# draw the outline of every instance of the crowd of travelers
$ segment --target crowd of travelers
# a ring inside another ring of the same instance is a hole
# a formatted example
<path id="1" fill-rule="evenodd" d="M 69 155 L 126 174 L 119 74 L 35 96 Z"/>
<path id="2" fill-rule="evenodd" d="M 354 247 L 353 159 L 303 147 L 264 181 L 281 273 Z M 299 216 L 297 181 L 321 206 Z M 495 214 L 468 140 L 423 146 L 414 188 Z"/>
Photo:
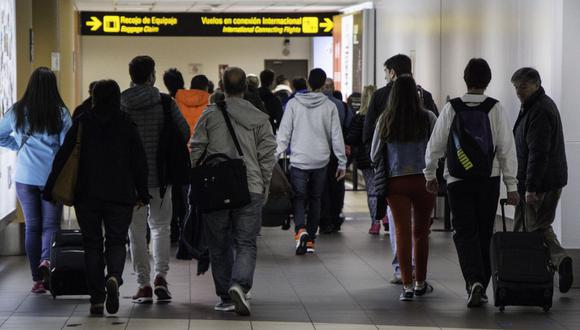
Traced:
<path id="1" fill-rule="evenodd" d="M 31 292 L 39 294 L 49 291 L 51 238 L 60 227 L 63 204 L 53 193 L 62 172 L 70 169 L 68 163 L 80 144 L 73 202 L 83 240 L 91 315 L 115 314 L 119 308 L 119 288 L 122 284 L 127 243 L 139 287 L 132 299 L 135 304 L 172 300 L 166 276 L 170 269 L 171 243 L 179 241 L 188 220 L 194 213 L 200 215 L 218 302 L 213 309 L 247 315 L 251 314 L 250 298 L 257 258 L 257 240 L 262 224 L 262 209 L 269 200 L 280 159 L 290 162 L 286 174 L 292 190 L 291 217 L 294 222 L 295 255 L 315 254 L 317 235 L 340 232 L 344 219 L 345 178 L 348 165 L 354 162 L 364 177 L 370 220 L 369 235 L 389 234 L 393 254 L 391 283 L 402 285 L 400 301 L 408 301 L 434 292 L 434 287 L 427 281 L 430 234 L 436 195 L 447 194 L 452 215 L 453 237 L 466 287 L 468 307 L 480 307 L 488 301 L 486 291 L 491 279 L 490 249 L 502 181 L 507 191 L 507 203 L 516 206 L 514 228 L 543 233 L 551 255 L 551 262 L 559 274 L 559 290 L 565 294 L 573 283 L 572 261 L 558 241 L 552 227 L 561 193 L 568 177 L 562 125 L 557 106 L 545 92 L 538 71 L 528 66 L 517 70 L 510 79 L 522 104 L 514 127 L 510 126 L 503 103 L 484 94 L 492 78 L 489 64 L 482 58 L 472 58 L 464 69 L 465 95 L 449 100 L 439 112 L 432 94 L 414 81 L 410 57 L 398 53 L 384 62 L 386 87 L 366 86 L 346 102 L 324 70 L 315 67 L 306 77 L 288 78 L 271 70 L 249 75 L 239 67 L 229 67 L 215 88 L 205 75 L 195 75 L 186 90 L 183 75 L 176 69 L 167 69 L 162 78 L 169 95 L 157 89 L 155 61 L 149 56 L 137 56 L 129 62 L 130 87 L 123 91 L 113 79 L 91 82 L 88 97 L 71 115 L 59 94 L 55 74 L 44 66 L 33 71 L 25 92 L 0 122 L 0 146 L 18 152 L 15 177 L 17 196 L 25 217 L 25 246 L 33 282 Z M 228 160 L 243 159 L 243 187 L 247 194 L 243 203 L 201 211 L 195 209 L 194 186 L 185 175 L 221 157 Z M 465 156 L 468 146 L 466 134 L 472 136 L 480 157 L 472 160 Z M 186 161 L 184 177 L 175 159 Z"/>

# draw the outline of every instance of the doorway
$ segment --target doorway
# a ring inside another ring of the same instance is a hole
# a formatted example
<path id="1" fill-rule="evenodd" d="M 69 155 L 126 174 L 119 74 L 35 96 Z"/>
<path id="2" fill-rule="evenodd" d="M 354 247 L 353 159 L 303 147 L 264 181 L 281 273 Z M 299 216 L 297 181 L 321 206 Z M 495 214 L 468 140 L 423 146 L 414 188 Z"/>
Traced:
<path id="1" fill-rule="evenodd" d="M 308 76 L 308 60 L 265 60 L 265 69 L 269 69 L 275 72 L 276 76 L 280 75 L 284 75 L 290 81 L 296 77 L 304 77 L 306 80 Z"/>

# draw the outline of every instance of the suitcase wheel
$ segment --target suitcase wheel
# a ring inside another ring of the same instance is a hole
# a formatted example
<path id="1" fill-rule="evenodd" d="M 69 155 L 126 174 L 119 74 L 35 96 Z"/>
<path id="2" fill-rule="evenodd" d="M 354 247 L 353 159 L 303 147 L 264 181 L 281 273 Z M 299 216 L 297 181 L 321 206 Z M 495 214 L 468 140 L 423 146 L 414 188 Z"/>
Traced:
<path id="1" fill-rule="evenodd" d="M 550 308 L 550 306 L 546 305 L 543 307 L 544 312 L 549 312 Z"/>
<path id="2" fill-rule="evenodd" d="M 503 313 L 505 310 L 505 305 L 504 307 L 503 305 L 499 307 L 499 311 Z"/>

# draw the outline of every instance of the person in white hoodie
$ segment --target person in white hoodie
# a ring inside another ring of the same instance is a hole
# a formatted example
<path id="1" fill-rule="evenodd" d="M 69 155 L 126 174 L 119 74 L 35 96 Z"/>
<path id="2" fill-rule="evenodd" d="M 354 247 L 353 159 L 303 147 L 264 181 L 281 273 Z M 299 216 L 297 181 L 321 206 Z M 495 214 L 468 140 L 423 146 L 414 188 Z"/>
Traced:
<path id="1" fill-rule="evenodd" d="M 425 161 L 426 167 L 424 171 L 428 191 L 435 193 L 439 190 L 436 175 L 438 160 L 447 154 L 444 176 L 448 184 L 447 188 L 454 230 L 454 239 L 468 294 L 467 307 L 478 307 L 487 302 L 486 289 L 491 279 L 490 250 L 490 242 L 493 231 L 500 191 L 500 173 L 507 189 L 508 204 L 517 205 L 519 198 L 517 191 L 517 163 L 514 137 L 508 122 L 504 109 L 498 101 L 488 97 L 484 93 L 491 79 L 491 71 L 486 61 L 480 58 L 473 58 L 467 65 L 464 72 L 464 78 L 468 91 L 464 96 L 452 100 L 445 105 L 437 121 L 426 150 Z M 451 144 L 448 143 L 450 134 L 457 132 L 454 120 L 457 116 L 465 133 L 476 140 L 480 150 L 488 151 L 486 162 L 478 162 L 472 156 L 473 162 L 461 151 L 470 146 L 468 140 L 462 136 L 460 141 L 455 133 Z M 476 176 L 467 172 L 485 167 L 487 171 L 481 171 Z"/>
<path id="2" fill-rule="evenodd" d="M 277 156 L 283 153 L 291 144 L 292 152 L 290 163 L 290 170 L 291 180 L 294 191 L 294 211 L 296 254 L 301 255 L 308 253 L 314 253 L 314 242 L 320 219 L 321 203 L 321 196 L 323 191 L 327 167 L 332 151 L 337 156 L 339 165 L 336 174 L 337 181 L 343 179 L 346 172 L 346 157 L 342 129 L 337 108 L 321 90 L 327 78 L 326 74 L 321 68 L 315 68 L 309 72 L 308 82 L 311 92 L 297 95 L 288 102 L 277 136 Z M 305 204 L 307 195 L 309 206 L 307 223 L 305 219 Z"/>

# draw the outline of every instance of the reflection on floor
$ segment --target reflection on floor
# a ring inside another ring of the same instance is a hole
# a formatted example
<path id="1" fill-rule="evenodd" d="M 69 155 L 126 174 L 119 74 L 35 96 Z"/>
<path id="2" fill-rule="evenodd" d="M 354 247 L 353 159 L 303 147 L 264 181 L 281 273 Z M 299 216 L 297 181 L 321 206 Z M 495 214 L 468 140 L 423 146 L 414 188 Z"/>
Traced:
<path id="1" fill-rule="evenodd" d="M 216 302 L 211 275 L 195 276 L 196 263 L 173 260 L 168 279 L 175 300 L 169 304 L 133 305 L 129 298 L 137 288 L 131 265 L 127 263 L 120 311 L 116 317 L 88 318 L 88 301 L 86 297 L 58 297 L 55 301 L 48 295 L 37 296 L 27 293 L 31 286 L 25 257 L 0 257 L 0 328 L 5 329 L 151 329 L 423 329 L 457 328 L 490 329 L 500 328 L 519 329 L 580 329 L 580 291 L 574 290 L 565 296 L 555 293 L 553 310 L 546 314 L 538 308 L 509 308 L 502 314 L 492 305 L 476 310 L 468 310 L 465 306 L 465 290 L 450 232 L 432 232 L 429 277 L 435 289 L 433 294 L 411 302 L 400 302 L 398 298 L 400 287 L 390 284 L 392 255 L 386 235 L 372 237 L 367 234 L 369 223 L 365 210 L 365 193 L 348 193 L 345 211 L 348 220 L 339 234 L 320 236 L 317 245 L 317 255 L 294 256 L 292 234 L 277 228 L 264 228 L 259 241 L 259 255 L 252 297 L 252 317 L 239 317 L 232 313 L 214 312 L 212 308 Z M 441 227 L 441 222 L 435 222 L 434 227 Z"/>

